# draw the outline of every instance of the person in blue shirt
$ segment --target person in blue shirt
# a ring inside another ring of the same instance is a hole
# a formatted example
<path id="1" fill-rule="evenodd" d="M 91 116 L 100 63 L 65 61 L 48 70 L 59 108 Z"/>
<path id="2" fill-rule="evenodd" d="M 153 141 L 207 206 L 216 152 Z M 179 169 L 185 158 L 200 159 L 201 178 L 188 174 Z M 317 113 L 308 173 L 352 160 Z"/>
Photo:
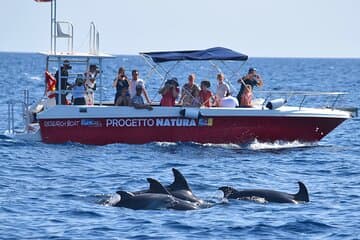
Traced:
<path id="1" fill-rule="evenodd" d="M 142 96 L 143 88 L 142 84 L 137 84 L 136 87 L 136 95 L 131 98 L 131 106 L 133 106 L 138 109 L 144 109 L 153 110 L 152 106 L 148 105 L 144 103 L 144 100 Z"/>

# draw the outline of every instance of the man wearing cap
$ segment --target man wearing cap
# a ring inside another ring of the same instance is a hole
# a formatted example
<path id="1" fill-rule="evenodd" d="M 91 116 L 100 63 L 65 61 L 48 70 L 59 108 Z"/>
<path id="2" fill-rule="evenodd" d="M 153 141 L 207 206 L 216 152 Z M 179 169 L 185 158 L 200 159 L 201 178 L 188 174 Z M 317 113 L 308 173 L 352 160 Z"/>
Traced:
<path id="1" fill-rule="evenodd" d="M 63 66 L 61 66 L 61 72 L 60 89 L 61 91 L 66 90 L 68 90 L 66 89 L 72 85 L 67 81 L 68 79 L 68 74 L 69 76 L 68 69 L 69 71 L 72 67 L 69 62 L 68 60 L 65 60 L 63 64 Z M 61 94 L 61 103 L 62 105 L 67 103 L 66 98 L 66 93 L 64 92 L 62 93 Z M 59 70 L 57 70 L 55 76 L 55 77 L 57 81 L 55 88 L 56 88 L 56 91 L 58 91 L 59 75 Z M 56 104 L 60 104 L 58 102 L 58 96 L 56 93 Z"/>
<path id="2" fill-rule="evenodd" d="M 241 98 L 244 92 L 246 86 L 251 88 L 250 91 L 252 92 L 254 86 L 256 86 L 261 87 L 263 84 L 262 78 L 256 73 L 256 69 L 254 68 L 249 68 L 248 73 L 247 75 L 239 79 L 238 82 L 239 83 L 241 84 L 241 87 L 239 92 L 237 96 L 237 98 L 240 104 L 240 108 L 241 106 Z"/>

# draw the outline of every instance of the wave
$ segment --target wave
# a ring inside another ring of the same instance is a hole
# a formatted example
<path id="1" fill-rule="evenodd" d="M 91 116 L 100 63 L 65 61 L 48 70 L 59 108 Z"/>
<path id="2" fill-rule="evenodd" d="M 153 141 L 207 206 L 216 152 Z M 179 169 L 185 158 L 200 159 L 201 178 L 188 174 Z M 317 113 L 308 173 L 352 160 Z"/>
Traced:
<path id="1" fill-rule="evenodd" d="M 266 142 L 260 142 L 257 140 L 255 140 L 255 141 L 249 144 L 248 147 L 249 149 L 254 150 L 274 150 L 281 149 L 300 148 L 317 146 L 317 143 L 306 143 L 297 141 L 289 142 L 284 141 Z"/>
<path id="2" fill-rule="evenodd" d="M 35 80 L 38 81 L 43 80 L 38 76 L 34 76 L 30 77 L 31 80 Z"/>

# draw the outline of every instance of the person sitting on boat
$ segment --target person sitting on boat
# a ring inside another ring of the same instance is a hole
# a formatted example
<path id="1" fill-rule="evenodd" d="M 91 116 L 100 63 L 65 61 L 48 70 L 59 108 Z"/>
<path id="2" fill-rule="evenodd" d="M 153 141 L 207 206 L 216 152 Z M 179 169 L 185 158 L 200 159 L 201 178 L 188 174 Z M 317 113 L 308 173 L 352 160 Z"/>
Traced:
<path id="1" fill-rule="evenodd" d="M 160 106 L 175 106 L 175 101 L 179 94 L 179 86 L 178 82 L 176 78 L 172 78 L 172 79 L 167 80 L 164 86 L 159 91 L 159 92 L 162 96 L 162 98 L 160 102 Z"/>
<path id="2" fill-rule="evenodd" d="M 198 100 L 196 105 L 196 101 L 194 102 L 196 96 L 194 95 L 198 95 L 200 90 L 198 86 L 195 82 L 195 80 L 196 78 L 194 73 L 193 73 L 188 76 L 188 83 L 184 84 L 181 90 L 181 97 L 179 102 L 182 103 L 182 106 L 194 106 L 199 105 L 199 104 Z"/>
<path id="3" fill-rule="evenodd" d="M 118 96 L 116 101 L 115 106 L 129 106 L 131 102 L 130 100 L 131 100 L 128 92 L 128 88 L 127 87 L 123 87 L 121 91 L 122 91 L 120 96 Z"/>
<path id="4" fill-rule="evenodd" d="M 118 98 L 123 95 L 123 94 L 126 89 L 126 93 L 125 91 L 127 97 L 130 98 L 129 89 L 130 84 L 128 78 L 125 73 L 125 69 L 122 67 L 121 66 L 118 70 L 118 74 L 116 78 L 114 79 L 113 83 L 113 87 L 116 88 L 116 92 L 114 101 L 114 105 L 116 105 L 117 101 Z"/>
<path id="5" fill-rule="evenodd" d="M 193 98 L 192 102 L 190 106 L 191 107 L 199 107 L 201 106 L 200 97 L 200 89 L 195 89 L 192 94 Z"/>
<path id="6" fill-rule="evenodd" d="M 215 96 L 215 106 L 220 106 L 220 103 L 222 99 L 223 98 L 229 95 L 230 95 L 230 88 L 228 84 L 224 82 L 225 76 L 224 78 L 224 74 L 220 73 L 217 75 L 218 84 Z"/>
<path id="7" fill-rule="evenodd" d="M 225 97 L 224 97 L 220 100 L 219 107 L 235 108 L 239 106 L 239 104 L 238 99 L 234 97 L 229 94 Z"/>
<path id="8" fill-rule="evenodd" d="M 91 64 L 89 67 L 89 71 L 88 71 L 84 74 L 85 76 L 85 85 L 84 83 L 86 90 L 86 104 L 89 105 L 93 105 L 94 103 L 94 92 L 96 89 L 96 78 L 98 73 L 100 72 L 98 68 L 95 64 Z"/>
<path id="9" fill-rule="evenodd" d="M 242 100 L 242 96 L 245 90 L 246 85 L 249 85 L 251 89 L 250 89 L 252 93 L 253 91 L 254 86 L 256 86 L 260 87 L 263 85 L 263 81 L 261 77 L 256 73 L 256 69 L 254 68 L 249 68 L 248 73 L 247 75 L 246 75 L 237 81 L 241 84 L 241 86 L 240 90 L 237 96 L 237 98 L 240 103 L 240 107 L 242 107 L 242 103 L 241 105 Z M 250 103 L 251 101 L 252 96 L 251 94 Z M 248 107 L 246 106 L 245 106 L 243 107 Z"/>
<path id="10" fill-rule="evenodd" d="M 138 77 L 139 75 L 139 74 L 138 70 L 134 69 L 133 71 L 132 69 L 132 79 L 129 83 L 129 90 L 130 98 L 134 97 L 136 94 L 136 86 L 139 84 L 143 85 L 142 86 L 142 92 L 148 104 L 152 103 L 151 102 L 148 96 L 145 86 L 144 80 L 143 80 Z"/>
<path id="11" fill-rule="evenodd" d="M 69 75 L 68 70 L 72 69 L 72 66 L 71 66 L 69 61 L 67 60 L 66 59 L 60 69 L 61 73 L 60 88 L 61 94 L 61 100 L 60 104 L 64 105 L 69 103 L 68 102 L 66 98 L 67 93 L 65 91 L 69 89 L 71 86 L 70 82 L 69 84 L 68 81 L 68 77 Z M 59 70 L 57 70 L 55 74 L 55 79 L 56 77 L 57 82 L 55 86 L 55 90 L 58 91 L 59 75 Z M 55 94 L 56 102 L 56 104 L 59 104 L 58 99 L 58 94 Z"/>
<path id="12" fill-rule="evenodd" d="M 135 96 L 131 98 L 131 104 L 129 105 L 133 106 L 138 109 L 144 109 L 153 110 L 152 106 L 145 104 L 142 95 L 143 89 L 143 85 L 141 84 L 137 84 L 135 88 L 136 90 L 136 94 Z"/>
<path id="13" fill-rule="evenodd" d="M 213 96 L 212 92 L 208 89 L 211 86 L 210 81 L 205 80 L 203 81 L 202 81 L 200 86 L 201 88 L 200 92 L 199 93 L 200 102 L 201 106 L 206 107 L 211 107 L 212 105 L 211 100 L 212 102 Z"/>
<path id="14" fill-rule="evenodd" d="M 252 96 L 252 88 L 250 84 L 247 84 L 244 89 L 244 91 L 241 96 L 240 106 L 243 107 L 252 107 L 252 102 L 251 104 Z"/>
<path id="15" fill-rule="evenodd" d="M 84 82 L 82 74 L 78 74 L 74 86 L 72 87 L 73 105 L 86 105 L 85 97 L 86 93 L 86 88 L 85 90 Z"/>

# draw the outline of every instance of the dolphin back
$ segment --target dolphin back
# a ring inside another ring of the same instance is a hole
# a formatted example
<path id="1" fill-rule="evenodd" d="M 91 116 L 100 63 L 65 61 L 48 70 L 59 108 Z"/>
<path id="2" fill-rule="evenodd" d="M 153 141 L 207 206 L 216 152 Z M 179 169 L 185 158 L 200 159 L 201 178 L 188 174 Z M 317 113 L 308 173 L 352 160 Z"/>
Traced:
<path id="1" fill-rule="evenodd" d="M 299 185 L 299 189 L 298 193 L 294 194 L 294 200 L 299 201 L 305 202 L 309 202 L 310 200 L 309 201 L 309 196 L 308 191 L 304 183 L 303 183 L 299 181 L 298 184 Z"/>

